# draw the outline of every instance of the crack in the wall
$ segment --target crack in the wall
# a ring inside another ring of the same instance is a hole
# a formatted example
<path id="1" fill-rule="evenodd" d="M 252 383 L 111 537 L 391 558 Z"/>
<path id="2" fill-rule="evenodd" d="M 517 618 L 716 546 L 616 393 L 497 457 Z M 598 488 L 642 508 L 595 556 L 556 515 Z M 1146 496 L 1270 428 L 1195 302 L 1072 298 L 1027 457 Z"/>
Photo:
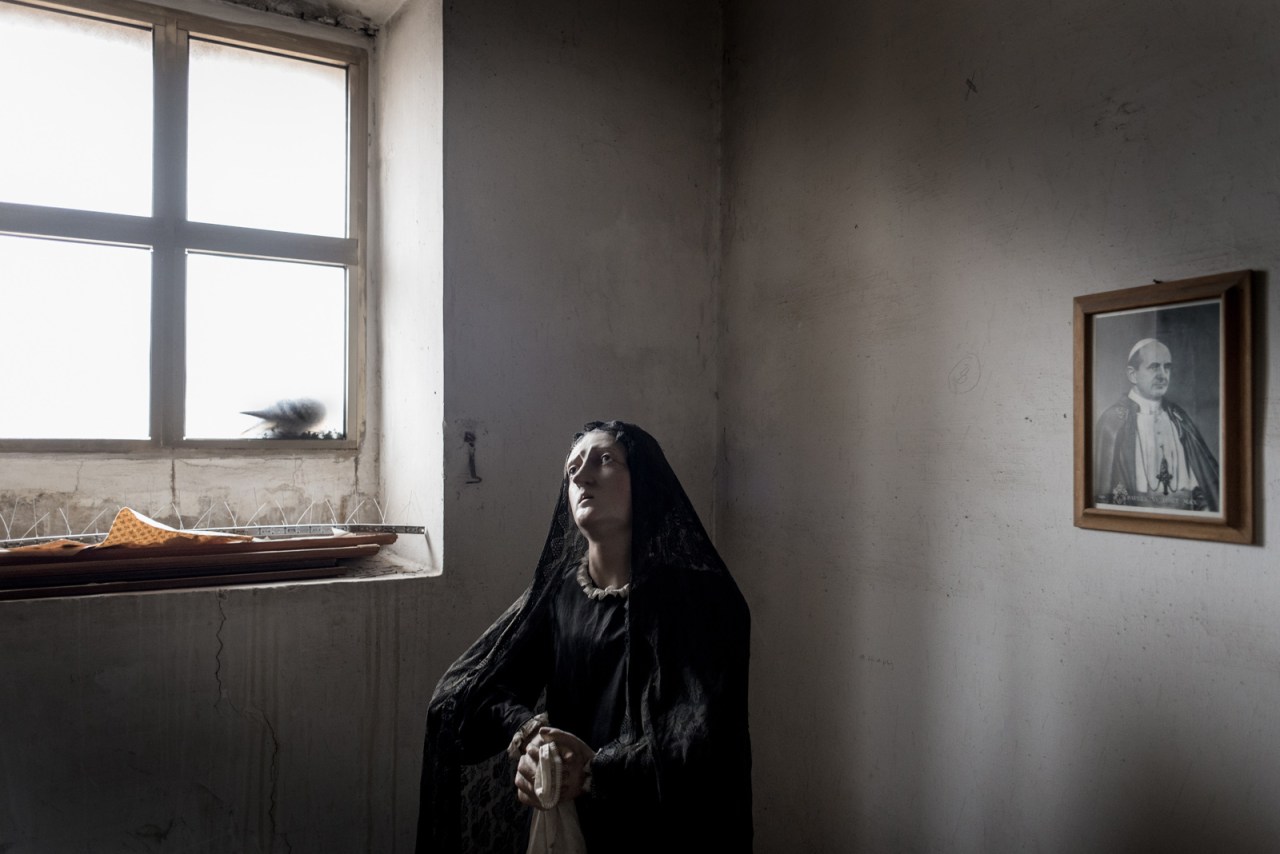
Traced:
<path id="1" fill-rule="evenodd" d="M 226 692 L 221 679 L 222 661 L 222 656 L 225 649 L 225 644 L 222 633 L 227 621 L 227 617 L 224 607 L 224 594 L 218 591 L 215 595 L 220 621 L 215 636 L 218 646 L 215 655 L 215 669 L 214 674 L 217 687 L 217 697 L 213 705 L 215 709 L 224 697 Z"/>
<path id="2" fill-rule="evenodd" d="M 272 839 L 279 837 L 283 842 L 286 850 L 292 854 L 293 848 L 287 834 L 279 831 L 277 824 L 277 814 L 279 798 L 280 760 L 281 745 L 276 728 L 267 713 L 259 707 L 250 705 L 242 709 L 229 697 L 221 675 L 224 654 L 226 646 L 223 633 L 228 618 L 225 607 L 226 593 L 218 592 L 215 597 L 219 615 L 219 623 L 215 633 L 217 643 L 214 674 L 218 696 L 213 705 L 215 709 L 225 700 L 228 707 L 237 715 L 245 720 L 255 722 L 265 728 L 271 739 L 271 757 L 269 769 L 268 818 Z"/>
<path id="3" fill-rule="evenodd" d="M 292 845 L 287 835 L 278 830 L 277 823 L 278 790 L 279 776 L 279 756 L 280 744 L 276 730 L 269 717 L 261 709 L 255 709 L 260 717 L 263 724 L 270 734 L 272 742 L 272 755 L 270 769 L 270 784 L 269 799 L 270 803 L 268 814 L 272 837 L 278 836 L 284 841 L 286 849 L 292 854 Z"/>

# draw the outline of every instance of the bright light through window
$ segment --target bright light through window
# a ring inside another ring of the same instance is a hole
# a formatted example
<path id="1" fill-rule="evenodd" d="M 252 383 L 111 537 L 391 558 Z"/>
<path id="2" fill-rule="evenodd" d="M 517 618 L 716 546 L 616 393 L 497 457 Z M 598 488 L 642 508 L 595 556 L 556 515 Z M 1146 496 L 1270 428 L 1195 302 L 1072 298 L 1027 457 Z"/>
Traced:
<path id="1" fill-rule="evenodd" d="M 149 350 L 151 253 L 147 250 L 58 241 L 0 236 L 0 298 L 6 318 L 0 340 L 0 364 L 6 365 L 4 403 L 0 405 L 0 438 L 90 438 L 145 439 L 149 431 Z"/>
<path id="2" fill-rule="evenodd" d="M 192 39 L 190 46 L 189 216 L 192 220 L 339 237 L 345 235 L 347 130 L 345 69 Z"/>
<path id="3" fill-rule="evenodd" d="M 80 451 L 92 440 L 138 440 L 158 446 L 263 446 L 254 439 L 347 440 L 353 392 L 351 305 L 360 299 L 364 232 L 363 185 L 365 129 L 366 51 L 297 33 L 285 35 L 135 0 L 99 0 L 74 12 L 33 0 L 0 0 L 0 301 L 7 319 L 0 340 L 8 403 L 0 403 L 0 441 L 6 451 L 33 447 Z M 265 409 L 285 399 L 326 415 L 270 431 L 242 411 Z"/>
<path id="4" fill-rule="evenodd" d="M 282 400 L 316 399 L 325 407 L 326 417 L 308 429 L 313 435 L 341 435 L 346 374 L 346 272 L 339 267 L 193 254 L 188 259 L 187 335 L 187 438 L 234 438 L 257 426 L 258 420 L 240 413 L 264 409 Z"/>
<path id="5" fill-rule="evenodd" d="M 0 3 L 0 102 L 4 118 L 0 141 L 0 201 L 145 215 L 151 211 L 152 73 L 152 35 L 150 30 Z"/>

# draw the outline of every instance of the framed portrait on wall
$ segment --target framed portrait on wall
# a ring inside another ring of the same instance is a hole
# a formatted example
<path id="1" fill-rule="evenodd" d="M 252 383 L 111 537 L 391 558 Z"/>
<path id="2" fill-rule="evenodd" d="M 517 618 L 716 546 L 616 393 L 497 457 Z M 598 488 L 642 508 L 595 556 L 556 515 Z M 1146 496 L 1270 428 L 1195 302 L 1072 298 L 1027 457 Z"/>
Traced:
<path id="1" fill-rule="evenodd" d="M 1075 523 L 1078 527 L 1241 543 L 1254 542 L 1252 427 L 1252 275 L 1248 270 L 1076 297 L 1074 301 L 1075 399 Z"/>

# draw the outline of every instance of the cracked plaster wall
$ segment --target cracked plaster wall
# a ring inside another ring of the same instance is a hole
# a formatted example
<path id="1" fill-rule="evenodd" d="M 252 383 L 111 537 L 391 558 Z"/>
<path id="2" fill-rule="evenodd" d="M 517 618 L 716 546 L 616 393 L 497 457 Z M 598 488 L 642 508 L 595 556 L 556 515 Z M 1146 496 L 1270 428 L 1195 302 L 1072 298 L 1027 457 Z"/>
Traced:
<path id="1" fill-rule="evenodd" d="M 400 625 L 424 622 L 423 600 L 396 583 L 331 583 L 5 603 L 0 632 L 4 664 L 0 671 L 0 789 L 6 794 L 0 813 L 0 840 L 6 852 L 145 851 L 391 851 L 405 848 L 405 806 L 394 793 L 416 789 L 421 716 L 428 681 L 419 656 L 400 644 Z"/>

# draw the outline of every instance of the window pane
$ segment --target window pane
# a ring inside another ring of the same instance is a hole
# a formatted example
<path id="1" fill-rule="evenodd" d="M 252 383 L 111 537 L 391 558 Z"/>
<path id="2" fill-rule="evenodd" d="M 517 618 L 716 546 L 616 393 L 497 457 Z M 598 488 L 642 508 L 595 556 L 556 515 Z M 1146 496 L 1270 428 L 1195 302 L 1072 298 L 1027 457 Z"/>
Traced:
<path id="1" fill-rule="evenodd" d="M 0 94 L 0 115 L 5 116 L 0 141 L 0 201 L 141 215 L 151 214 L 152 72 L 150 30 L 0 3 Z"/>
<path id="2" fill-rule="evenodd" d="M 188 213 L 190 220 L 339 237 L 346 233 L 347 130 L 346 71 L 342 68 L 192 39 L 190 43 Z"/>
<path id="3" fill-rule="evenodd" d="M 328 414 L 308 431 L 329 439 L 343 434 L 346 369 L 346 270 L 336 267 L 197 254 L 188 255 L 186 438 L 252 438 L 265 435 L 256 418 L 240 413 L 263 409 L 281 400 L 311 399 L 321 401 Z"/>
<path id="4" fill-rule="evenodd" d="M 0 304 L 4 304 L 6 321 L 0 339 L 0 364 L 5 365 L 4 403 L 0 405 L 0 438 L 57 438 L 146 439 L 149 433 L 149 393 L 150 251 L 141 249 L 0 236 Z"/>

